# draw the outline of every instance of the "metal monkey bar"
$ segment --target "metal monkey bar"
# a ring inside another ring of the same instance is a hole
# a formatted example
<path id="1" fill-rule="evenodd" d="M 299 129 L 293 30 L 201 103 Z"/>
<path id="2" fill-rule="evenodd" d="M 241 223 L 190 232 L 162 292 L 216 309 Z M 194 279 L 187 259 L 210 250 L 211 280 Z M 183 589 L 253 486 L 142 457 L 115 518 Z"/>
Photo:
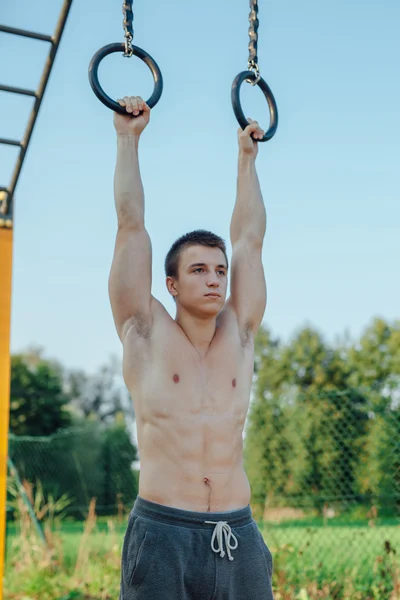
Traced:
<path id="1" fill-rule="evenodd" d="M 50 44 L 49 51 L 37 90 L 29 90 L 0 84 L 0 91 L 10 93 L 28 96 L 34 98 L 34 102 L 22 140 L 16 140 L 0 138 L 0 144 L 19 147 L 19 153 L 11 179 L 8 186 L 0 185 L 0 227 L 12 228 L 12 203 L 15 191 L 32 134 L 50 75 L 73 0 L 64 0 L 60 15 L 53 36 L 46 35 L 0 24 L 0 33 L 4 33 L 23 37 L 48 43 Z"/>

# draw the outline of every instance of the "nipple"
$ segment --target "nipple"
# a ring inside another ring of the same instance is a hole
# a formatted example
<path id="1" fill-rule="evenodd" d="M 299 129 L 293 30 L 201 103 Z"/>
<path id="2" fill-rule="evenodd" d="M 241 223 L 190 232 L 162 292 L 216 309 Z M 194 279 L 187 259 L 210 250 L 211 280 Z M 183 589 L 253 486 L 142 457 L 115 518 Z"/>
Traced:
<path id="1" fill-rule="evenodd" d="M 179 383 L 180 379 L 178 374 L 175 373 L 173 376 L 173 380 L 176 384 Z"/>
<path id="2" fill-rule="evenodd" d="M 232 381 L 232 387 L 235 388 L 236 386 L 236 379 L 235 377 Z"/>

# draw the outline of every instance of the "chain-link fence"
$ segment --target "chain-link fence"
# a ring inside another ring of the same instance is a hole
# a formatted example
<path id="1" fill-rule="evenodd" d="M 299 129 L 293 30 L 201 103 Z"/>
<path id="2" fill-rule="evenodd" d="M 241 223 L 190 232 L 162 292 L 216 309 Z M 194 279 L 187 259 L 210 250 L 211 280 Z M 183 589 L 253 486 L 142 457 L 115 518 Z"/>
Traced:
<path id="1" fill-rule="evenodd" d="M 389 593 L 382 592 L 377 598 L 398 599 L 390 594 L 400 577 L 400 403 L 395 394 L 360 390 L 300 392 L 289 387 L 285 392 L 256 394 L 250 407 L 244 443 L 245 467 L 252 491 L 251 507 L 274 557 L 276 587 L 282 589 L 303 588 L 313 597 L 310 585 L 332 585 L 326 598 L 371 598 L 363 589 L 371 591 L 377 580 Z M 21 479 L 33 483 L 40 481 L 45 494 L 58 498 L 65 493 L 71 499 L 68 514 L 81 518 L 86 516 L 91 498 L 96 498 L 96 513 L 110 515 L 127 511 L 133 506 L 138 490 L 138 476 L 133 467 L 138 455 L 125 429 L 103 427 L 94 424 L 81 430 L 71 430 L 46 438 L 10 437 L 9 453 Z"/>
<path id="2" fill-rule="evenodd" d="M 338 581 L 342 587 L 346 579 L 370 582 L 380 574 L 393 582 L 400 574 L 400 406 L 398 397 L 392 393 L 383 394 L 372 390 L 314 391 L 301 392 L 289 386 L 285 392 L 274 394 L 264 391 L 255 398 L 249 417 L 245 445 L 245 464 L 252 491 L 253 511 L 273 553 L 278 572 L 284 573 L 285 580 L 297 581 Z M 385 598 L 398 598 L 389 594 Z"/>
<path id="3" fill-rule="evenodd" d="M 118 427 L 103 427 L 94 423 L 84 427 L 70 430 L 46 437 L 10 436 L 9 443 L 9 455 L 21 481 L 34 485 L 30 494 L 34 495 L 36 485 L 40 482 L 45 499 L 50 496 L 55 500 L 66 494 L 70 502 L 66 511 L 70 516 L 86 517 L 91 499 L 96 498 L 96 510 L 98 514 L 113 514 L 131 509 L 137 494 L 138 486 L 137 474 L 132 465 L 137 459 L 137 452 L 124 428 Z"/>

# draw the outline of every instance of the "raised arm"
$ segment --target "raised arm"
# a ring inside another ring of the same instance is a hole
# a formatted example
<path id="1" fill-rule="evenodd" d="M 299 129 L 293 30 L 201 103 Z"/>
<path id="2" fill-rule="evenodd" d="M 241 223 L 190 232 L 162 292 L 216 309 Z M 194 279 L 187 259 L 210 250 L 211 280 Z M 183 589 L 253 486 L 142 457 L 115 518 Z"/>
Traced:
<path id="1" fill-rule="evenodd" d="M 230 233 L 232 248 L 231 286 L 231 296 L 230 301 L 237 316 L 242 339 L 247 342 L 250 334 L 255 335 L 261 323 L 264 314 L 266 303 L 266 286 L 262 261 L 262 249 L 266 228 L 266 213 L 255 165 L 259 144 L 250 137 L 253 132 L 255 139 L 260 139 L 264 134 L 256 122 L 250 121 L 249 126 L 242 132 L 241 128 L 238 133 L 239 149 L 237 189 L 237 197 L 231 222 Z"/>
<path id="2" fill-rule="evenodd" d="M 151 295 L 152 261 L 151 242 L 144 223 L 144 194 L 139 167 L 138 150 L 140 135 L 148 124 L 151 110 L 141 98 L 126 97 L 119 103 L 127 108 L 127 113 L 137 115 L 141 109 L 143 113 L 135 118 L 114 113 L 114 123 L 117 134 L 117 158 L 114 181 L 114 192 L 118 226 L 113 260 L 109 278 L 109 293 L 114 320 L 119 337 L 123 341 L 128 330 L 134 325 L 139 335 L 148 336 L 151 326 Z"/>

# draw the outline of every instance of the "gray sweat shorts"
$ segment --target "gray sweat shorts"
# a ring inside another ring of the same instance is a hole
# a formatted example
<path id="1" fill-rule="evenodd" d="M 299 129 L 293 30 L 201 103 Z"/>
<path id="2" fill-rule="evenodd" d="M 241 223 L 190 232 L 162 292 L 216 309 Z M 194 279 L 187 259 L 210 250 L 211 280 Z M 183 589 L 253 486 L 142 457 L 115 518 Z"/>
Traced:
<path id="1" fill-rule="evenodd" d="M 250 506 L 227 512 L 209 513 L 187 511 L 150 502 L 138 496 L 130 515 L 123 545 L 122 558 L 121 584 L 119 600 L 273 600 L 271 581 L 273 567 L 271 554 L 252 516 Z"/>

